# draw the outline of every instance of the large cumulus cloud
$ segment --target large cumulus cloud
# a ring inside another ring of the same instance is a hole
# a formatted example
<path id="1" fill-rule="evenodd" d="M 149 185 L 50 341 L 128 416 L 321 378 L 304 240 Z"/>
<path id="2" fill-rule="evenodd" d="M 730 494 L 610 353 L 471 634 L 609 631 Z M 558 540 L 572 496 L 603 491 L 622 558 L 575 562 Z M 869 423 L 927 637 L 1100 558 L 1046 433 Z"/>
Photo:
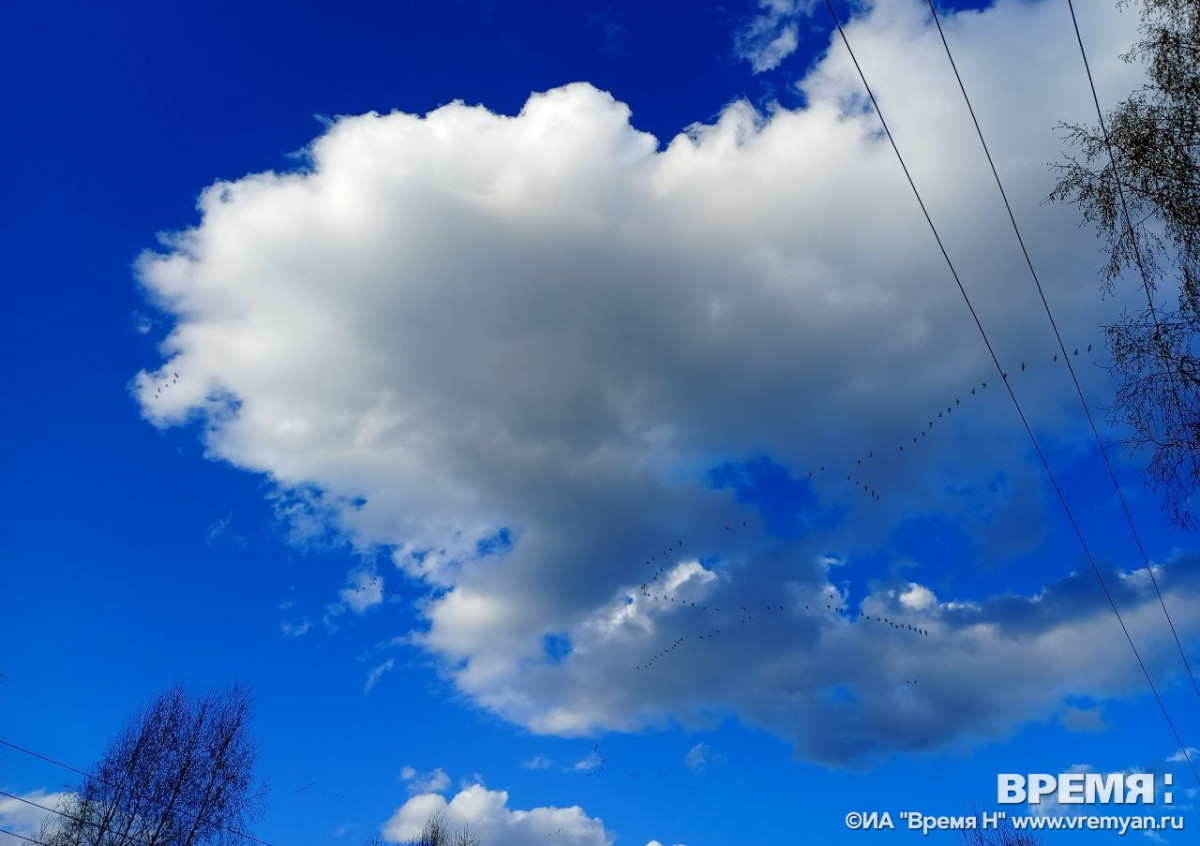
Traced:
<path id="1" fill-rule="evenodd" d="M 647 727 L 673 718 L 698 727 L 729 711 L 793 740 L 802 756 L 848 763 L 891 749 L 923 749 L 1010 730 L 1017 721 L 1054 714 L 1070 694 L 1121 695 L 1141 683 L 1126 665 L 1096 659 L 1126 649 L 1090 574 L 1053 555 L 1038 563 L 1049 583 L 1036 597 L 942 596 L 921 578 L 923 560 L 887 560 L 889 576 L 857 581 L 841 561 L 889 556 L 888 538 L 928 514 L 957 526 L 973 541 L 955 567 L 995 566 L 1023 542 L 1030 554 L 1057 515 L 984 352 L 844 53 L 836 44 L 801 82 L 808 107 L 763 115 L 741 102 L 664 144 L 635 128 L 629 106 L 583 82 L 533 95 L 516 117 L 457 102 L 425 114 L 343 116 L 311 144 L 307 168 L 216 183 L 200 195 L 201 222 L 141 258 L 137 272 L 150 297 L 175 319 L 160 366 L 134 380 L 145 415 L 160 427 L 199 419 L 210 456 L 269 477 L 303 538 L 332 527 L 363 548 L 386 547 L 396 567 L 431 590 L 422 608 L 427 627 L 410 635 L 475 702 L 535 731 L 568 734 Z M 848 28 L 916 178 L 1039 431 L 1069 454 L 1087 443 L 1053 346 L 930 23 L 916 0 L 886 0 Z M 1115 305 L 1095 296 L 1096 245 L 1071 210 L 1044 206 L 1060 120 L 1087 120 L 1087 98 L 1059 8 L 1007 1 L 946 22 L 1033 254 L 1053 283 L 1050 295 L 1069 343 L 1089 344 Z M 1097 9 L 1089 31 L 1102 88 L 1119 95 L 1137 83 L 1136 70 L 1116 60 L 1135 23 Z M 1164 568 L 1179 619 L 1195 619 L 1196 585 Z M 1153 614 L 1145 583 L 1113 573 L 1134 619 Z M 768 476 L 786 495 L 773 511 L 753 506 Z M 861 608 L 890 622 L 858 621 L 824 606 Z M 996 679 L 988 691 L 960 683 L 966 672 Z M 744 605 L 764 608 L 754 620 L 722 619 Z M 1098 369 L 1082 367 L 1086 388 L 1103 391 Z M 648 673 L 636 668 L 669 649 Z"/>

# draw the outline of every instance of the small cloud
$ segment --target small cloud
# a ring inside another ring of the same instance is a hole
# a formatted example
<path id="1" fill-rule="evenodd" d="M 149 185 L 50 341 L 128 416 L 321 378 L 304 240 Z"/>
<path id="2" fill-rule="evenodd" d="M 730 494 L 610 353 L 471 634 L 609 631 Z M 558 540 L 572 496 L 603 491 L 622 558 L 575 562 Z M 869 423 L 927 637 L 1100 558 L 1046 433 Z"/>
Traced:
<path id="1" fill-rule="evenodd" d="M 749 61 L 755 74 L 775 69 L 785 59 L 797 50 L 799 43 L 799 22 L 811 14 L 815 6 L 814 0 L 758 0 L 759 14 L 748 21 L 735 36 L 735 50 L 740 57 Z"/>
<path id="2" fill-rule="evenodd" d="M 211 546 L 222 538 L 226 538 L 231 543 L 240 548 L 244 548 L 246 544 L 245 538 L 238 534 L 233 534 L 229 532 L 229 528 L 232 518 L 232 510 L 226 517 L 216 520 L 210 525 L 207 536 L 207 544 Z"/>
<path id="3" fill-rule="evenodd" d="M 132 315 L 132 321 L 134 330 L 137 334 L 144 335 L 148 334 L 153 330 L 155 323 L 151 318 L 139 311 L 134 311 Z"/>
<path id="4" fill-rule="evenodd" d="M 349 576 L 347 586 L 339 590 L 339 598 L 343 606 L 347 607 L 360 615 L 365 613 L 371 607 L 382 604 L 384 587 L 382 578 L 368 571 L 360 570 L 352 572 Z"/>
<path id="5" fill-rule="evenodd" d="M 725 757 L 704 743 L 696 743 L 684 757 L 683 762 L 693 773 L 699 773 L 711 766 L 715 766 L 725 761 Z"/>
<path id="6" fill-rule="evenodd" d="M 306 617 L 299 621 L 290 622 L 288 621 L 281 623 L 281 628 L 282 634 L 286 637 L 293 638 L 302 636 L 308 632 L 311 628 L 311 621 Z"/>
<path id="7" fill-rule="evenodd" d="M 410 794 L 439 794 L 444 792 L 450 787 L 451 781 L 450 776 L 441 768 L 436 768 L 432 771 L 423 775 L 411 766 L 405 766 L 401 772 L 402 779 L 407 782 Z"/>
<path id="8" fill-rule="evenodd" d="M 345 606 L 338 603 L 331 603 L 325 606 L 325 614 L 323 615 L 322 622 L 328 633 L 333 634 L 339 630 L 339 626 L 336 622 L 337 618 L 345 614 L 347 610 Z"/>
<path id="9" fill-rule="evenodd" d="M 907 608 L 916 611 L 924 611 L 937 605 L 937 596 L 928 588 L 916 583 L 910 583 L 907 590 L 898 595 L 900 603 Z"/>
<path id="10" fill-rule="evenodd" d="M 600 767 L 602 763 L 602 758 L 599 752 L 593 751 L 586 757 L 578 761 L 570 767 L 570 771 L 579 772 L 590 772 Z"/>
<path id="11" fill-rule="evenodd" d="M 1167 758 L 1168 763 L 1184 763 L 1189 757 L 1195 760 L 1200 751 L 1193 747 L 1187 747 L 1186 751 L 1188 755 L 1184 756 L 1184 750 L 1177 751 Z"/>
<path id="12" fill-rule="evenodd" d="M 600 12 L 591 14 L 588 19 L 589 24 L 600 32 L 601 40 L 601 50 L 608 59 L 617 59 L 622 51 L 623 47 L 625 28 L 620 22 L 616 11 L 610 7 Z"/>
<path id="13" fill-rule="evenodd" d="M 533 770 L 539 770 L 548 769 L 553 766 L 553 761 L 543 756 L 536 755 L 526 761 L 521 762 L 520 766 L 526 769 Z"/>
<path id="14" fill-rule="evenodd" d="M 388 660 L 372 669 L 368 675 L 364 688 L 364 693 L 369 693 L 381 677 L 387 672 L 394 668 L 395 662 L 393 658 Z"/>

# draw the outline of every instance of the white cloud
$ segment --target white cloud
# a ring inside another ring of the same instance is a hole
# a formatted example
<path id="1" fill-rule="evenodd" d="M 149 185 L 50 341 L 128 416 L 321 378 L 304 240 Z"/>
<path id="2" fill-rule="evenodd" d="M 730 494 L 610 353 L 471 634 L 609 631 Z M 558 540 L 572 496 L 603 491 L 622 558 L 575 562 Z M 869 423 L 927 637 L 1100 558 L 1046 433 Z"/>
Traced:
<path id="1" fill-rule="evenodd" d="M 358 570 L 350 573 L 348 577 L 348 585 L 339 591 L 339 598 L 342 605 L 361 615 L 374 606 L 382 604 L 384 592 L 383 579 L 371 572 L 363 570 Z"/>
<path id="2" fill-rule="evenodd" d="M 786 58 L 796 51 L 799 45 L 799 28 L 802 21 L 810 15 L 815 7 L 815 0 L 758 0 L 759 13 L 747 21 L 738 32 L 735 39 L 735 47 L 738 55 L 749 62 L 756 73 L 774 69 Z"/>
<path id="3" fill-rule="evenodd" d="M 505 791 L 491 791 L 477 784 L 466 787 L 448 801 L 439 793 L 424 793 L 410 798 L 382 828 L 383 836 L 392 843 L 415 839 L 430 816 L 439 811 L 444 812 L 446 825 L 453 831 L 466 825 L 488 846 L 526 846 L 532 843 L 556 842 L 555 838 L 585 846 L 611 846 L 614 839 L 599 819 L 590 817 L 579 807 L 537 807 L 530 810 L 513 810 L 508 807 L 509 794 Z"/>
<path id="4" fill-rule="evenodd" d="M 369 673 L 364 686 L 364 693 L 369 693 L 383 675 L 394 668 L 395 663 L 395 659 L 388 659 L 388 660 L 373 668 Z"/>
<path id="5" fill-rule="evenodd" d="M 407 787 L 411 794 L 443 793 L 451 786 L 450 776 L 440 767 L 428 773 L 422 774 L 410 766 L 405 766 L 401 773 L 402 779 L 408 783 Z"/>
<path id="6" fill-rule="evenodd" d="M 292 638 L 302 636 L 310 630 L 312 625 L 311 620 L 306 617 L 302 619 L 294 621 L 285 621 L 281 623 L 281 632 L 286 637 Z"/>
<path id="7" fill-rule="evenodd" d="M 693 773 L 699 773 L 710 767 L 724 762 L 726 757 L 712 749 L 707 743 L 696 743 L 684 757 L 684 763 Z"/>
<path id="8" fill-rule="evenodd" d="M 573 764 L 570 769 L 576 772 L 591 772 L 596 770 L 603 765 L 603 760 L 601 754 L 597 751 L 592 751 L 586 756 Z"/>
<path id="9" fill-rule="evenodd" d="M 906 609 L 917 612 L 925 611 L 936 605 L 936 596 L 930 589 L 915 583 L 910 583 L 905 591 L 900 594 L 898 598 L 900 602 Z"/>
<path id="10" fill-rule="evenodd" d="M 20 836 L 38 838 L 43 820 L 54 816 L 53 811 L 61 809 L 71 796 L 69 792 L 48 792 L 42 788 L 22 794 L 17 798 L 0 797 L 0 826 Z M 29 804 L 31 802 L 52 810 L 44 810 Z"/>
<path id="11" fill-rule="evenodd" d="M 543 756 L 536 755 L 525 761 L 521 762 L 520 766 L 526 769 L 535 770 L 550 769 L 553 765 L 553 761 Z"/>
<path id="12" fill-rule="evenodd" d="M 1190 757 L 1195 761 L 1200 754 L 1200 751 L 1193 747 L 1186 747 L 1187 754 L 1186 757 L 1183 750 L 1176 751 L 1167 758 L 1168 763 L 1183 763 Z"/>
<path id="13" fill-rule="evenodd" d="M 294 540 L 394 548 L 393 564 L 431 589 L 422 629 L 406 637 L 438 660 L 459 691 L 499 716 L 539 733 L 570 735 L 668 725 L 704 726 L 725 712 L 793 741 L 800 756 L 842 765 L 1009 733 L 1024 720 L 1053 718 L 1072 697 L 1141 694 L 1141 679 L 1107 657 L 1127 649 L 1089 575 L 1041 552 L 1054 506 L 890 150 L 879 138 L 848 57 L 834 48 L 801 83 L 810 108 L 763 117 L 741 103 L 665 146 L 631 126 L 629 107 L 583 83 L 532 96 L 518 117 L 454 103 L 422 117 L 400 113 L 339 118 L 313 144 L 307 170 L 218 183 L 201 194 L 201 222 L 138 263 L 145 289 L 175 321 L 159 369 L 134 380 L 146 418 L 163 427 L 200 417 L 209 455 L 268 477 Z M 1068 452 L 1088 446 L 1032 286 L 1021 284 L 1021 261 L 925 8 L 914 0 L 883 0 L 847 28 L 1003 362 L 1032 362 L 1016 386 L 1037 428 Z M 1083 81 L 1057 8 L 1004 0 L 984 11 L 947 16 L 945 25 L 1036 262 L 1056 279 L 1053 300 L 1068 343 L 1096 342 L 1095 328 L 1122 306 L 1096 294 L 1096 243 L 1072 209 L 1041 205 L 1053 182 L 1045 163 L 1060 157 L 1057 121 L 1089 119 Z M 963 534 L 961 561 L 936 561 L 946 572 L 1005 566 L 1015 553 L 1032 556 L 1050 581 L 1036 596 L 978 597 L 931 586 L 920 561 L 888 551 L 897 530 L 935 518 Z M 1085 32 L 1105 96 L 1123 95 L 1137 84 L 1136 70 L 1115 58 L 1133 38 L 1135 21 L 1095 7 Z M 1118 579 L 1115 588 L 1156 671 L 1172 666 L 1145 579 Z M 1160 575 L 1185 637 L 1200 623 L 1200 587 L 1183 552 Z M 782 475 L 793 509 L 756 512 L 739 494 L 762 468 Z M 384 593 L 359 572 L 324 619 L 378 605 Z M 891 622 L 857 623 L 824 605 L 860 607 Z M 894 576 L 864 580 L 857 562 L 883 557 Z M 639 590 L 659 566 L 670 589 L 656 602 Z M 1086 391 L 1105 395 L 1099 367 L 1080 367 Z M 871 500 L 842 478 L 862 472 L 883 500 Z M 156 376 L 179 372 L 170 392 L 155 394 Z M 906 453 L 897 450 L 917 429 L 932 434 Z M 503 528 L 511 539 L 503 554 L 488 554 Z"/>
<path id="14" fill-rule="evenodd" d="M 246 540 L 244 536 L 230 531 L 229 527 L 232 521 L 232 511 L 226 517 L 218 519 L 211 524 L 209 528 L 207 539 L 208 544 L 211 545 L 223 538 L 227 539 L 231 544 L 240 548 L 245 548 L 246 544 Z"/>

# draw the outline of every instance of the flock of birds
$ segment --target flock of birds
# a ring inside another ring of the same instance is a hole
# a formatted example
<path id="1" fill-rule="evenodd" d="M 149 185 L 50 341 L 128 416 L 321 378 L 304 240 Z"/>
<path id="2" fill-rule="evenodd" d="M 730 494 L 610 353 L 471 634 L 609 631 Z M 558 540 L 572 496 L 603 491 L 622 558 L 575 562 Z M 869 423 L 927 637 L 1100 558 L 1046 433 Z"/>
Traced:
<path id="1" fill-rule="evenodd" d="M 962 396 L 957 396 L 943 409 L 939 408 L 935 417 L 931 415 L 926 424 L 913 435 L 910 443 L 906 441 L 898 445 L 898 453 L 902 454 L 916 446 L 931 433 L 938 421 L 946 419 L 962 404 Z M 846 475 L 846 481 L 853 483 L 855 487 L 868 495 L 872 500 L 881 501 L 882 497 L 879 491 L 854 474 L 864 466 L 864 458 L 867 464 L 884 452 L 877 449 L 870 449 L 865 456 L 860 456 L 854 459 L 854 470 Z M 978 386 L 971 386 L 968 397 L 977 396 L 988 388 L 988 381 L 981 381 Z M 815 479 L 818 474 L 826 474 L 827 466 L 823 464 L 808 471 L 807 475 L 810 480 Z M 1052 365 L 1057 363 L 1064 358 L 1056 353 L 1049 356 Z M 1024 373 L 1028 370 L 1027 362 L 1021 361 L 1019 372 Z M 1093 344 L 1089 343 L 1083 349 L 1089 356 L 1093 350 Z M 1075 347 L 1071 356 L 1076 357 L 1080 355 L 1081 347 Z M 1001 377 L 1006 383 L 1009 379 L 1009 373 L 1004 371 Z"/>
<path id="2" fill-rule="evenodd" d="M 762 612 L 745 605 L 723 612 L 721 608 L 677 597 L 665 589 L 666 565 L 660 565 L 651 578 L 641 584 L 639 590 L 643 597 L 656 603 L 688 608 L 714 615 L 722 615 L 704 634 L 693 636 L 696 640 L 713 640 L 723 635 L 721 626 L 743 626 L 754 620 L 755 612 L 766 616 L 788 614 L 789 610 L 780 604 L 764 604 Z M 897 451 L 902 454 L 916 446 L 933 431 L 938 422 L 948 418 L 963 402 L 962 396 L 956 396 L 952 402 L 941 408 L 907 441 L 898 445 Z M 871 615 L 859 609 L 850 622 L 867 621 L 921 637 L 929 637 L 928 630 L 907 622 L 880 615 Z M 685 645 L 689 638 L 681 636 L 636 666 L 637 671 L 649 669 Z M 845 615 L 849 609 L 826 602 L 823 610 L 816 601 L 811 604 L 795 604 L 790 612 L 823 613 Z M 844 478 L 875 501 L 882 501 L 881 493 L 852 470 Z M 179 382 L 179 374 L 173 370 L 170 377 L 155 387 L 154 398 L 158 399 Z M 854 459 L 854 469 L 861 468 L 883 454 L 880 449 L 872 449 Z M 358 593 L 382 589 L 381 577 L 373 576 L 369 581 L 353 588 Z M 982 381 L 976 386 L 972 386 L 967 398 L 977 396 L 988 388 L 988 381 Z M 827 473 L 827 465 L 822 464 L 806 473 L 810 480 Z M 676 547 L 669 547 L 661 553 L 664 557 L 678 552 L 684 544 L 680 538 Z M 1056 365 L 1063 356 L 1053 353 L 1049 360 Z M 1019 372 L 1024 373 L 1029 369 L 1027 363 L 1022 360 Z M 1092 354 L 1093 346 L 1090 342 L 1083 349 L 1086 354 Z M 1076 347 L 1071 355 L 1078 358 L 1082 348 Z M 1007 383 L 1010 373 L 1002 371 L 1002 379 Z M 651 556 L 646 563 L 651 566 L 658 556 Z M 733 524 L 726 524 L 726 531 L 733 531 Z M 400 596 L 399 591 L 392 590 L 392 596 Z M 916 684 L 915 679 L 905 683 Z M 742 521 L 742 529 L 748 525 Z"/>
<path id="3" fill-rule="evenodd" d="M 164 391 L 177 384 L 179 380 L 179 377 L 177 372 L 172 371 L 172 379 L 165 380 L 156 387 L 154 398 L 157 400 L 162 396 Z"/>
<path id="4" fill-rule="evenodd" d="M 359 585 L 354 589 L 356 593 L 360 593 L 377 588 L 382 589 L 382 583 L 380 577 L 376 576 L 372 576 L 367 583 Z M 397 593 L 394 589 L 391 593 L 395 594 Z"/>
<path id="5" fill-rule="evenodd" d="M 725 610 L 714 604 L 699 603 L 675 595 L 666 584 L 670 566 L 677 562 L 684 542 L 680 538 L 676 543 L 649 557 L 645 563 L 649 567 L 659 560 L 665 561 L 639 587 L 640 596 L 663 607 L 671 606 L 693 610 L 712 616 L 721 615 L 704 633 L 690 636 L 694 641 L 713 640 L 752 622 L 757 614 L 764 617 L 803 613 L 835 614 L 845 618 L 848 612 L 851 623 L 868 622 L 905 634 L 927 638 L 931 635 L 927 629 L 914 623 L 880 614 L 870 614 L 860 608 L 855 611 L 832 602 L 823 602 L 793 603 L 790 609 L 781 604 L 764 603 L 760 612 L 758 606 L 740 605 Z M 939 421 L 947 419 L 963 402 L 962 396 L 956 396 L 953 401 L 930 417 L 925 425 L 911 437 L 911 443 L 898 444 L 898 452 L 902 453 L 918 444 L 932 432 Z M 681 649 L 689 642 L 689 636 L 680 636 L 633 668 L 638 671 L 649 670 Z M 876 502 L 883 497 L 875 488 L 851 472 L 846 475 L 846 481 L 851 482 Z M 859 468 L 883 453 L 871 448 L 866 454 L 855 459 L 854 466 Z M 978 396 L 988 388 L 988 381 L 982 381 L 976 386 L 972 386 L 967 398 Z M 1078 357 L 1082 351 L 1090 355 L 1094 349 L 1091 343 L 1074 349 L 1071 356 Z M 811 479 L 827 472 L 827 466 L 823 464 L 806 474 Z M 1030 369 L 1026 361 L 1021 361 L 1019 373 L 1025 373 Z M 1055 365 L 1063 358 L 1058 354 L 1052 354 L 1049 361 Z M 735 523 L 725 525 L 727 533 L 735 530 Z M 903 680 L 907 685 L 917 685 L 917 679 Z M 1011 374 L 1002 371 L 1002 379 L 1007 382 Z M 742 520 L 741 529 L 748 528 L 748 521 Z"/>
<path id="6" fill-rule="evenodd" d="M 587 769 L 587 777 L 596 777 L 604 773 L 607 768 L 607 757 L 598 743 L 594 745 L 590 760 L 594 760 L 595 764 Z"/>
<path id="7" fill-rule="evenodd" d="M 646 564 L 651 565 L 661 557 L 665 561 L 658 566 L 651 577 L 639 585 L 638 591 L 640 596 L 663 607 L 671 606 L 699 612 L 710 616 L 721 615 L 719 622 L 712 625 L 702 634 L 692 636 L 692 640 L 712 640 L 722 636 L 723 631 L 720 625 L 726 625 L 725 634 L 734 631 L 754 620 L 757 613 L 762 617 L 781 616 L 800 613 L 838 615 L 844 619 L 850 614 L 849 621 L 853 623 L 869 622 L 908 635 L 927 638 L 931 636 L 927 628 L 879 613 L 871 614 L 860 608 L 855 611 L 844 605 L 814 600 L 809 603 L 793 603 L 790 610 L 782 604 L 763 603 L 761 613 L 757 607 L 741 604 L 723 611 L 720 606 L 683 598 L 674 594 L 666 584 L 670 568 L 677 560 L 684 543 L 681 539 L 675 544 L 648 558 Z M 677 651 L 689 641 L 688 636 L 679 636 L 668 645 L 653 654 L 642 663 L 635 665 L 634 670 L 648 670 Z M 735 525 L 727 523 L 726 530 L 731 532 Z M 742 521 L 741 528 L 748 528 L 748 521 Z M 917 684 L 915 680 L 905 683 Z"/>

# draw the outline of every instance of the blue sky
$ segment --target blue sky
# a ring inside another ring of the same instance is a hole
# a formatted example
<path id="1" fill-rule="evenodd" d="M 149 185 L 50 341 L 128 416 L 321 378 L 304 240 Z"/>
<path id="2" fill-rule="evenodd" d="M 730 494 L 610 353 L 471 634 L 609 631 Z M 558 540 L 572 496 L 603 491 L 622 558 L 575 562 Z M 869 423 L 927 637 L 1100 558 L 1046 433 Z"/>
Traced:
<path id="1" fill-rule="evenodd" d="M 849 810 L 962 814 L 994 805 L 997 772 L 1169 771 L 1189 827 L 1192 779 L 996 376 L 823 8 L 747 0 L 722 4 L 229 4 L 37 4 L 7 9 L 0 60 L 6 114 L 3 275 L 10 300 L 0 341 L 10 372 L 3 493 L 0 738 L 85 767 L 140 704 L 175 680 L 203 690 L 241 679 L 253 689 L 270 807 L 255 833 L 277 846 L 400 838 L 440 802 L 495 843 L 679 844 L 897 842 L 920 834 L 847 832 Z M 857 10 L 847 33 L 1185 744 L 1200 745 L 1196 701 L 1024 267 L 926 10 L 914 0 L 886 0 Z M 1099 245 L 1071 208 L 1044 204 L 1062 148 L 1057 122 L 1089 120 L 1087 92 L 1064 3 L 947 5 L 944 24 L 1091 405 L 1100 419 L 1112 396 L 1101 331 L 1136 290 L 1098 296 Z M 1200 597 L 1193 538 L 1173 530 L 1140 480 L 1143 460 L 1113 448 L 1114 465 L 1190 658 L 1197 644 Z M 1136 23 L 1103 3 L 1079 11 L 1103 100 L 1114 103 L 1141 81 L 1121 60 Z M 0 790 L 35 798 L 62 790 L 72 774 L 0 747 Z M 0 827 L 36 832 L 34 815 L 6 799 Z M 1048 842 L 1111 841 L 1095 831 Z"/>

